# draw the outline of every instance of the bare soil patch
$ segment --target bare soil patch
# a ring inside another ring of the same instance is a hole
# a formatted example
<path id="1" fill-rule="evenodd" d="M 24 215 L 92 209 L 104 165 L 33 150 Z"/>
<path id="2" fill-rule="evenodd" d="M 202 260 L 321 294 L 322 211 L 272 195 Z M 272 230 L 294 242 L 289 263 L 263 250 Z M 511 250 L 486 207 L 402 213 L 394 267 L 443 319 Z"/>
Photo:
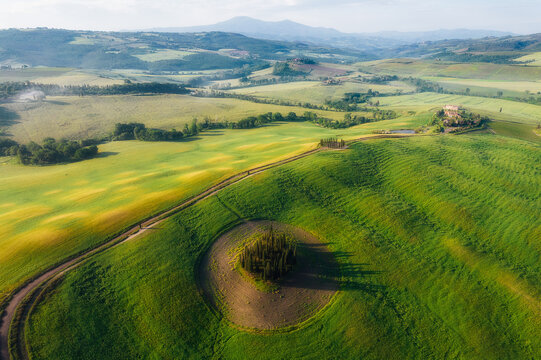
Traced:
<path id="1" fill-rule="evenodd" d="M 291 326 L 307 320 L 328 304 L 339 287 L 338 275 L 339 271 L 338 264 L 329 249 L 313 235 L 299 228 L 280 223 L 267 221 L 250 221 L 240 225 L 221 236 L 212 246 L 202 260 L 200 266 L 200 286 L 213 307 L 221 311 L 233 323 L 244 328 L 268 330 Z M 298 240 L 297 253 L 297 264 L 294 270 L 290 272 L 278 283 L 279 287 L 275 292 L 266 292 L 258 290 L 253 282 L 242 276 L 235 266 L 237 250 L 242 247 L 243 242 L 257 233 L 265 231 L 271 224 L 275 230 L 291 234 Z"/>

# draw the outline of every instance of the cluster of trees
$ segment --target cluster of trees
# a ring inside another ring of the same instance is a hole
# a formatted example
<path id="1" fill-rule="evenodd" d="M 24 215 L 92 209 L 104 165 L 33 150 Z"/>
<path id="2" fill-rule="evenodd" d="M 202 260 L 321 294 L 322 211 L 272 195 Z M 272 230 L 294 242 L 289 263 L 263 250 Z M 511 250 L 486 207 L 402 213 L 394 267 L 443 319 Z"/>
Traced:
<path id="1" fill-rule="evenodd" d="M 320 146 L 324 147 L 335 148 L 343 148 L 346 146 L 346 142 L 342 139 L 338 140 L 337 138 L 332 137 L 330 138 L 325 138 L 320 140 Z"/>
<path id="2" fill-rule="evenodd" d="M 272 74 L 278 76 L 283 77 L 307 75 L 304 72 L 292 69 L 289 63 L 287 62 L 276 62 L 274 66 Z"/>
<path id="3" fill-rule="evenodd" d="M 308 112 L 303 116 L 312 122 L 323 127 L 335 129 L 342 129 L 366 123 L 378 121 L 377 117 L 370 118 L 360 115 L 353 115 L 347 112 L 344 116 L 344 120 L 335 120 L 316 116 L 318 115 Z M 313 114 L 311 116 L 307 114 Z"/>
<path id="4" fill-rule="evenodd" d="M 175 129 L 167 130 L 148 128 L 142 123 L 117 123 L 111 137 L 111 140 L 130 140 L 153 141 L 177 141 L 187 137 L 198 135 L 200 129 L 195 118 L 190 125 L 186 124 L 183 131 L 178 131 Z"/>
<path id="5" fill-rule="evenodd" d="M 21 164 L 28 165 L 45 165 L 70 162 L 78 161 L 94 157 L 98 153 L 98 149 L 96 145 L 98 141 L 91 139 L 76 141 L 71 141 L 63 139 L 58 141 L 52 138 L 45 138 L 41 145 L 34 142 L 26 144 L 20 144 L 10 139 L 0 139 L 0 154 L 6 156 L 16 156 Z"/>
<path id="6" fill-rule="evenodd" d="M 296 247 L 295 243 L 291 237 L 283 233 L 279 233 L 271 229 L 259 236 L 254 243 L 245 247 L 239 255 L 239 265 L 244 269 L 264 280 L 276 280 L 284 276 L 287 272 L 291 270 L 296 263 Z"/>
<path id="7" fill-rule="evenodd" d="M 490 121 L 489 117 L 462 110 L 458 112 L 458 116 L 452 117 L 447 117 L 443 109 L 434 114 L 431 123 L 432 126 L 437 126 L 441 129 L 446 126 L 448 127 L 461 128 L 457 130 L 461 130 L 483 126 L 485 124 Z"/>
<path id="8" fill-rule="evenodd" d="M 326 106 L 341 111 L 355 111 L 359 108 L 358 104 L 367 103 L 373 97 L 381 96 L 378 91 L 373 91 L 370 89 L 365 93 L 353 92 L 349 93 L 345 93 L 343 97 L 338 100 L 334 100 L 328 99 L 324 102 Z M 379 102 L 376 104 L 379 105 Z"/>
<path id="9" fill-rule="evenodd" d="M 81 85 L 77 86 L 73 85 L 69 86 L 63 86 L 51 84 L 41 84 L 28 82 L 12 82 L 0 83 L 0 98 L 6 98 L 15 96 L 22 92 L 32 90 L 41 91 L 46 95 L 54 96 L 55 95 L 75 95 L 79 96 L 94 95 L 111 95 L 134 94 L 186 94 L 190 91 L 183 85 L 168 83 L 159 83 L 155 82 L 147 83 L 133 83 L 127 80 L 125 84 L 118 85 L 100 86 Z"/>
<path id="10" fill-rule="evenodd" d="M 288 60 L 293 61 L 300 64 L 304 64 L 315 65 L 319 63 L 315 60 L 311 58 L 306 57 L 303 57 L 299 58 L 290 59 Z"/>
<path id="11" fill-rule="evenodd" d="M 430 92 L 443 93 L 444 89 L 437 83 L 417 78 L 409 77 L 407 78 L 403 78 L 402 80 L 412 85 L 416 88 L 416 92 Z"/>
<path id="12" fill-rule="evenodd" d="M 399 79 L 400 78 L 396 75 L 376 75 L 368 77 L 363 77 L 361 81 L 374 84 L 385 84 L 391 81 L 395 81 Z"/>

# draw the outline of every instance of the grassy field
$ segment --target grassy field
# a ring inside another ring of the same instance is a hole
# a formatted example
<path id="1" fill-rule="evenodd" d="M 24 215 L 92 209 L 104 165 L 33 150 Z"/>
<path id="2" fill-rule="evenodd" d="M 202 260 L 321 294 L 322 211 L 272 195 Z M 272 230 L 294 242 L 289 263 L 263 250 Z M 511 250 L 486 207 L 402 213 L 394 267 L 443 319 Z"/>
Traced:
<path id="1" fill-rule="evenodd" d="M 514 60 L 517 61 L 522 62 L 529 61 L 529 63 L 525 65 L 532 66 L 541 66 L 541 52 L 537 52 L 532 54 L 526 55 L 516 59 Z"/>
<path id="2" fill-rule="evenodd" d="M 535 131 L 536 127 L 532 125 L 526 124 L 515 123 L 502 121 L 496 121 L 489 124 L 490 127 L 496 134 L 504 136 L 512 137 L 529 141 L 535 142 L 541 144 L 541 137 L 537 135 Z"/>
<path id="3" fill-rule="evenodd" d="M 541 81 L 497 81 L 477 79 L 444 78 L 438 77 L 425 77 L 425 79 L 437 82 L 445 88 L 451 90 L 458 90 L 465 91 L 466 87 L 471 89 L 472 93 L 479 93 L 485 95 L 496 96 L 498 91 L 502 91 L 505 96 L 520 96 L 525 97 L 528 93 L 536 94 L 541 91 Z"/>
<path id="4" fill-rule="evenodd" d="M 160 209 L 171 206 L 228 176 L 249 168 L 313 148 L 321 138 L 335 135 L 348 139 L 371 133 L 375 129 L 414 128 L 427 121 L 422 115 L 365 124 L 345 130 L 330 130 L 306 123 L 273 124 L 262 128 L 247 130 L 227 130 L 206 132 L 191 141 L 154 143 L 133 141 L 113 142 L 98 146 L 102 157 L 81 162 L 55 166 L 35 167 L 16 165 L 4 158 L 0 163 L 0 258 L 0 303 L 11 290 L 30 276 L 68 256 L 103 241 L 112 234 Z"/>
<path id="5" fill-rule="evenodd" d="M 54 84 L 63 86 L 76 85 L 85 85 L 103 86 L 123 83 L 123 77 L 111 71 L 83 70 L 64 68 L 39 68 L 32 68 L 12 70 L 4 70 L 0 71 L 0 82 L 13 81 L 31 81 L 35 83 L 48 84 Z"/>
<path id="6" fill-rule="evenodd" d="M 401 109 L 412 109 L 420 111 L 425 111 L 438 108 L 446 104 L 451 104 L 462 105 L 470 110 L 485 114 L 496 120 L 502 120 L 513 121 L 528 124 L 537 124 L 541 118 L 541 106 L 519 102 L 497 99 L 469 96 L 452 95 L 432 93 L 418 93 L 418 94 L 398 96 L 382 97 L 378 99 L 382 105 L 386 105 L 392 108 Z"/>
<path id="7" fill-rule="evenodd" d="M 529 81 L 541 79 L 541 67 L 485 63 L 456 63 L 441 61 L 433 61 L 409 59 L 390 59 L 356 64 L 360 71 L 366 71 L 372 73 L 378 73 L 419 77 L 432 77 L 436 76 L 469 79 L 478 79 L 504 81 Z"/>
<path id="8" fill-rule="evenodd" d="M 405 92 L 414 90 L 403 82 L 395 82 L 389 85 L 383 85 L 364 83 L 346 82 L 340 85 L 326 86 L 318 81 L 300 81 L 295 82 L 271 85 L 260 86 L 231 90 L 232 92 L 260 97 L 298 102 L 309 102 L 315 104 L 320 104 L 324 103 L 326 99 L 338 99 L 348 92 L 367 92 L 370 88 L 374 91 L 378 91 L 383 94 L 394 94 L 400 91 Z"/>
<path id="9" fill-rule="evenodd" d="M 197 52 L 189 51 L 176 50 L 166 49 L 160 49 L 155 51 L 143 54 L 137 55 L 133 55 L 143 61 L 152 62 L 166 60 L 170 60 L 183 59 L 185 56 L 194 54 Z"/>
<path id="10" fill-rule="evenodd" d="M 30 318 L 28 340 L 33 358 L 50 359 L 216 358 L 235 359 L 333 358 L 350 359 L 532 359 L 541 357 L 541 292 L 540 271 L 541 154 L 539 145 L 494 135 L 466 135 L 368 141 L 355 145 L 351 150 L 321 153 L 254 176 L 174 216 L 149 235 L 102 254 L 67 275 L 57 290 L 49 294 Z M 298 226 L 320 237 L 334 252 L 342 267 L 341 290 L 333 304 L 306 326 L 294 332 L 264 335 L 236 330 L 206 306 L 194 281 L 197 260 L 221 232 L 239 221 L 239 217 L 275 220 Z"/>
<path id="11" fill-rule="evenodd" d="M 280 112 L 284 114 L 293 111 L 300 115 L 309 109 L 285 106 L 261 104 L 235 99 L 224 99 L 202 98 L 183 95 L 158 95 L 154 96 L 120 95 L 119 96 L 57 97 L 50 97 L 45 101 L 38 103 L 13 103 L 1 105 L 14 114 L 13 124 L 6 129 L 13 139 L 22 142 L 39 141 L 48 136 L 58 138 L 84 138 L 107 135 L 113 130 L 115 122 L 140 122 L 152 127 L 167 129 L 175 128 L 180 130 L 195 117 L 202 119 L 206 116 L 219 121 L 227 120 L 236 121 L 249 116 L 257 115 L 268 112 Z M 315 110 L 319 115 L 334 119 L 343 119 L 345 113 Z"/>

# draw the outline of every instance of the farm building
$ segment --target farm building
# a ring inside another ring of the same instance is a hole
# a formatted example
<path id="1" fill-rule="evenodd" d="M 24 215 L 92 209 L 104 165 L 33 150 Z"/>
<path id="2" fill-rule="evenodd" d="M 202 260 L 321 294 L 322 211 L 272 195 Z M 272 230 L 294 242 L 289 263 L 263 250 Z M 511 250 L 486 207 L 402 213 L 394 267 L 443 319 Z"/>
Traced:
<path id="1" fill-rule="evenodd" d="M 459 110 L 459 106 L 453 105 L 446 105 L 443 107 L 444 113 L 446 118 L 459 118 L 460 116 L 458 112 Z"/>

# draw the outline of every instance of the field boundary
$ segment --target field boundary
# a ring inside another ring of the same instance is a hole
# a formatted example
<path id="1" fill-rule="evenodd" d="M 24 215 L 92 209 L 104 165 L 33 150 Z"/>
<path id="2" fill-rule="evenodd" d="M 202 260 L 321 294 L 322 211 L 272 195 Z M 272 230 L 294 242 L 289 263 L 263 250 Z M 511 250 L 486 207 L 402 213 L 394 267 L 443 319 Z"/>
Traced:
<path id="1" fill-rule="evenodd" d="M 275 167 L 292 162 L 328 149 L 319 147 L 281 160 L 246 170 L 229 177 L 172 207 L 161 211 L 131 226 L 125 228 L 94 248 L 87 249 L 57 263 L 39 274 L 28 280 L 7 296 L 5 301 L 0 307 L 2 314 L 0 318 L 0 360 L 29 359 L 27 344 L 25 337 L 25 324 L 30 315 L 31 311 L 42 297 L 42 293 L 47 289 L 48 285 L 58 283 L 58 279 L 67 272 L 77 267 L 95 255 L 128 241 L 148 231 L 151 226 L 157 225 L 178 212 L 211 196 L 223 189 L 247 178 Z M 386 134 L 382 135 L 365 136 L 347 141 L 348 145 L 361 141 L 374 139 L 411 137 L 416 135 L 395 135 Z M 38 289 L 42 289 L 39 294 L 35 295 Z"/>

